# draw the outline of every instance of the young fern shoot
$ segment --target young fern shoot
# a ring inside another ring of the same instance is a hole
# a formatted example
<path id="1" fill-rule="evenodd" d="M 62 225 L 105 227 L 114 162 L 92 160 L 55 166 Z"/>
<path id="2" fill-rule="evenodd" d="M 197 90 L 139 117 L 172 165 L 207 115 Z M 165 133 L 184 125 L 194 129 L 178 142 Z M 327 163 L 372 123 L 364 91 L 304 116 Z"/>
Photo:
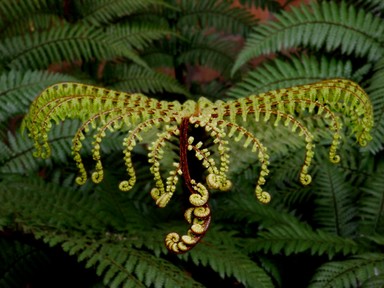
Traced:
<path id="1" fill-rule="evenodd" d="M 82 144 L 87 134 L 94 133 L 92 156 L 95 162 L 95 168 L 91 176 L 92 182 L 99 183 L 103 178 L 103 169 L 100 146 L 107 133 L 120 130 L 127 134 L 122 144 L 128 178 L 120 182 L 119 189 L 127 192 L 135 185 L 136 175 L 131 155 L 132 149 L 144 138 L 143 133 L 155 128 L 161 131 L 149 147 L 148 160 L 151 165 L 150 171 L 153 175 L 155 187 L 149 192 L 159 207 L 165 207 L 175 191 L 179 178 L 183 179 L 184 187 L 190 193 L 189 200 L 190 207 L 185 212 L 184 216 L 190 226 L 184 235 L 172 232 L 167 235 L 165 241 L 167 248 L 174 253 L 183 253 L 195 246 L 207 231 L 211 220 L 211 212 L 208 202 L 210 189 L 226 191 L 232 187 L 228 174 L 230 164 L 229 141 L 238 142 L 244 138 L 243 146 L 255 154 L 260 163 L 260 170 L 255 189 L 255 195 L 260 202 L 267 203 L 271 200 L 270 194 L 262 189 L 269 172 L 269 155 L 265 146 L 254 134 L 238 122 L 267 121 L 274 119 L 274 126 L 282 122 L 286 126 L 291 126 L 291 131 L 303 137 L 305 142 L 305 155 L 299 178 L 302 185 L 308 185 L 311 181 L 309 170 L 314 153 L 314 137 L 298 118 L 301 112 L 316 114 L 330 121 L 328 126 L 333 138 L 329 151 L 329 160 L 334 163 L 341 161 L 337 151 L 341 137 L 341 115 L 350 119 L 348 122 L 359 144 L 364 147 L 371 139 L 370 132 L 373 125 L 373 116 L 372 107 L 368 95 L 356 83 L 343 79 L 333 79 L 285 89 L 281 89 L 226 102 L 220 101 L 212 102 L 203 97 L 196 101 L 189 100 L 182 104 L 176 101 L 170 102 L 157 100 L 138 93 L 130 94 L 77 83 L 60 83 L 47 88 L 33 102 L 23 122 L 23 128 L 27 129 L 36 146 L 35 156 L 45 158 L 51 154 L 48 135 L 53 123 L 58 124 L 66 118 L 79 118 L 83 123 L 73 138 L 73 156 L 79 171 L 77 184 L 85 184 L 89 174 L 82 161 L 81 154 Z M 160 164 L 164 154 L 164 147 L 171 139 L 178 138 L 179 148 L 179 159 L 175 162 L 165 181 Z M 192 134 L 194 129 L 201 129 L 212 141 L 213 145 L 205 147 L 203 142 Z M 190 169 L 191 154 L 206 171 L 198 177 Z M 216 157 L 213 157 L 212 149 L 216 149 Z"/>

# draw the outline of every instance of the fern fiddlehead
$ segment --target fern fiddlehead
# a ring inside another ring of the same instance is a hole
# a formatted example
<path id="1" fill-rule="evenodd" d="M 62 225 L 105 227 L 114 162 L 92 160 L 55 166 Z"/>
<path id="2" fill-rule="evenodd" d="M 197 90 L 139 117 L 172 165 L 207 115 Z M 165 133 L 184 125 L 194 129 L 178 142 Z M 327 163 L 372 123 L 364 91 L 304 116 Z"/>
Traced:
<path id="1" fill-rule="evenodd" d="M 155 128 L 161 131 L 149 147 L 148 160 L 152 165 L 149 171 L 153 174 L 155 185 L 150 194 L 159 207 L 165 207 L 175 191 L 179 178 L 183 179 L 184 186 L 189 192 L 189 207 L 183 215 L 190 226 L 185 235 L 172 232 L 165 237 L 165 244 L 169 250 L 176 253 L 182 253 L 189 250 L 197 244 L 207 231 L 211 221 L 211 210 L 208 203 L 209 197 L 209 189 L 229 190 L 232 184 L 228 177 L 230 162 L 228 145 L 230 140 L 237 142 L 244 141 L 243 148 L 251 147 L 251 152 L 256 153 L 260 164 L 260 171 L 255 190 L 256 198 L 263 203 L 268 203 L 272 196 L 262 189 L 268 175 L 269 155 L 265 146 L 245 125 L 249 121 L 273 121 L 276 127 L 281 121 L 286 126 L 291 125 L 291 131 L 296 132 L 305 139 L 305 155 L 299 178 L 302 184 L 307 185 L 311 182 L 309 170 L 314 153 L 314 137 L 309 130 L 298 118 L 301 112 L 316 114 L 325 120 L 330 119 L 328 127 L 333 136 L 329 152 L 330 161 L 336 163 L 341 159 L 337 154 L 341 138 L 341 116 L 350 118 L 348 124 L 351 128 L 359 144 L 364 146 L 371 140 L 370 131 L 373 125 L 373 116 L 372 107 L 368 96 L 357 84 L 345 79 L 332 79 L 316 83 L 272 91 L 226 102 L 220 101 L 212 102 L 205 98 L 201 98 L 196 102 L 190 100 L 182 104 L 176 101 L 170 102 L 153 99 L 141 94 L 131 94 L 75 83 L 65 83 L 53 85 L 42 92 L 34 101 L 23 122 L 23 127 L 28 129 L 29 135 L 35 142 L 36 156 L 48 157 L 50 153 L 48 134 L 54 120 L 57 124 L 67 118 L 78 118 L 84 122 L 73 138 L 73 155 L 79 171 L 78 183 L 83 184 L 87 178 L 87 171 L 81 159 L 82 142 L 89 132 L 94 134 L 92 155 L 95 162 L 95 170 L 92 174 L 92 180 L 97 183 L 101 181 L 103 176 L 103 166 L 101 162 L 100 146 L 108 131 L 120 130 L 128 134 L 123 143 L 124 160 L 129 178 L 120 182 L 119 189 L 127 192 L 135 185 L 136 177 L 131 153 L 134 148 L 144 137 L 143 133 Z M 171 138 L 177 138 L 179 142 L 179 161 L 175 161 L 164 182 L 160 165 L 164 152 L 163 148 Z M 205 148 L 204 143 L 189 133 L 194 129 L 203 129 L 207 137 L 212 139 L 213 145 Z M 198 178 L 191 174 L 189 160 L 191 156 L 196 158 L 205 171 Z M 211 152 L 214 146 L 218 154 Z"/>

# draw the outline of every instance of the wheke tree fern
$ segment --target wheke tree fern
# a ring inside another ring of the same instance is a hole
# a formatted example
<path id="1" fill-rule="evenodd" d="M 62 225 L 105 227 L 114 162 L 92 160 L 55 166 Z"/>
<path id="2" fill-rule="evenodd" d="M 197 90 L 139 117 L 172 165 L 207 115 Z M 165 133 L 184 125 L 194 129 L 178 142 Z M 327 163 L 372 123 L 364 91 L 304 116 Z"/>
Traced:
<path id="1" fill-rule="evenodd" d="M 382 251 L 384 240 L 381 225 L 383 215 L 382 150 L 383 145 L 382 56 L 383 7 L 380 1 L 296 1 L 296 8 L 288 1 L 239 1 L 244 7 L 229 1 L 43 1 L 4 2 L 0 6 L 0 164 L 0 287 L 74 286 L 80 277 L 83 287 L 252 287 L 380 287 L 383 278 Z M 251 3 L 275 13 L 271 20 L 260 22 L 248 9 Z M 31 136 L 19 132 L 21 122 Z M 210 77 L 204 79 L 199 72 L 207 69 Z"/>
<path id="2" fill-rule="evenodd" d="M 128 94 L 80 84 L 70 83 L 58 84 L 48 88 L 34 101 L 28 114 L 24 119 L 24 125 L 35 142 L 36 156 L 45 158 L 50 155 L 48 136 L 53 121 L 59 123 L 66 118 L 80 118 L 83 122 L 73 138 L 72 153 L 80 174 L 76 179 L 77 184 L 84 184 L 87 178 L 87 171 L 81 156 L 82 143 L 88 133 L 93 134 L 92 155 L 95 165 L 91 178 L 96 183 L 101 182 L 104 174 L 100 150 L 103 139 L 109 131 L 128 130 L 128 136 L 123 140 L 125 165 L 129 178 L 120 182 L 119 187 L 121 191 L 129 191 L 136 182 L 136 175 L 131 153 L 137 143 L 143 139 L 142 134 L 156 127 L 160 130 L 155 140 L 150 144 L 148 157 L 155 183 L 151 193 L 158 206 L 165 207 L 175 191 L 179 176 L 183 178 L 183 183 L 190 193 L 189 200 L 191 207 L 186 210 L 185 217 L 191 226 L 187 233 L 181 237 L 176 233 L 168 234 L 165 241 L 168 249 L 176 253 L 187 251 L 197 243 L 207 230 L 211 220 L 208 202 L 209 196 L 208 189 L 229 190 L 232 186 L 227 174 L 230 164 L 227 138 L 239 141 L 244 138 L 243 148 L 252 147 L 250 151 L 256 153 L 261 169 L 255 191 L 257 199 L 263 203 L 269 203 L 270 194 L 262 189 L 269 171 L 269 155 L 266 148 L 252 132 L 242 125 L 237 123 L 241 117 L 242 122 L 253 121 L 258 122 L 272 119 L 276 127 L 281 120 L 285 126 L 291 125 L 292 132 L 298 132 L 306 142 L 304 159 L 299 177 L 302 184 L 307 185 L 312 181 L 308 171 L 314 152 L 314 140 L 312 134 L 295 116 L 295 112 L 308 110 L 310 114 L 316 109 L 316 113 L 330 119 L 329 128 L 333 133 L 333 139 L 329 151 L 329 160 L 337 164 L 340 160 L 337 150 L 341 136 L 341 121 L 333 110 L 350 117 L 350 123 L 360 145 L 365 146 L 371 138 L 369 132 L 373 124 L 372 109 L 368 96 L 353 82 L 342 80 L 330 80 L 310 85 L 288 88 L 227 102 L 218 101 L 213 103 L 205 98 L 200 98 L 197 102 L 189 101 L 184 103 L 160 101 L 138 94 Z M 167 178 L 161 175 L 161 161 L 166 152 L 164 146 L 174 138 L 178 138 L 179 154 Z M 200 175 L 193 171 L 188 162 L 188 151 L 192 152 L 206 170 L 206 184 L 202 183 Z M 194 135 L 193 127 L 203 129 L 217 146 L 217 154 L 219 158 L 215 160 L 213 147 L 205 147 L 204 143 Z"/>

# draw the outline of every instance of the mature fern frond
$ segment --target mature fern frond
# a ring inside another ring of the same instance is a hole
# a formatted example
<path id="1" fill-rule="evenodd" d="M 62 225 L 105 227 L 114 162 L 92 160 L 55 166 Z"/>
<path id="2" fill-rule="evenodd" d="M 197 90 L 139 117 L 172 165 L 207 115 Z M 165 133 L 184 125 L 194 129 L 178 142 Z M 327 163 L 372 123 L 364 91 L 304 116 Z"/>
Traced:
<path id="1" fill-rule="evenodd" d="M 7 38 L 22 35 L 24 35 L 27 31 L 31 33 L 38 31 L 48 30 L 54 26 L 60 26 L 64 20 L 59 16 L 54 14 L 46 13 L 42 13 L 30 15 L 29 17 L 24 16 L 15 20 L 10 24 L 0 30 L 0 34 L 2 38 Z"/>
<path id="2" fill-rule="evenodd" d="M 191 65 L 200 65 L 207 66 L 221 72 L 224 75 L 229 75 L 230 70 L 235 59 L 233 55 L 235 55 L 234 51 L 237 47 L 231 42 L 215 34 L 208 36 L 206 31 L 200 31 L 202 32 L 190 33 L 185 33 L 190 35 L 187 36 L 189 42 L 194 43 L 191 45 L 185 45 L 187 46 L 178 58 L 178 63 L 185 63 Z"/>
<path id="3" fill-rule="evenodd" d="M 234 7 L 227 1 L 194 1 L 183 0 L 181 1 L 175 1 L 175 3 L 179 3 L 179 7 L 182 15 L 178 18 L 177 27 L 181 30 L 186 27 L 197 29 L 207 30 L 214 27 L 216 31 L 218 31 L 238 35 L 246 35 L 250 31 L 251 27 L 257 24 L 257 19 L 250 12 L 245 9 L 241 9 Z"/>
<path id="4" fill-rule="evenodd" d="M 129 242 L 123 239 L 112 241 L 107 237 L 99 239 L 86 238 L 82 235 L 74 235 L 56 234 L 41 232 L 38 236 L 51 245 L 61 245 L 64 251 L 71 255 L 76 255 L 79 261 L 84 261 L 86 268 L 95 267 L 97 275 L 102 276 L 104 284 L 110 287 L 130 287 L 134 288 L 139 287 L 167 287 L 171 288 L 176 287 L 204 287 L 179 268 L 170 262 L 160 257 L 155 256 L 149 252 L 132 248 Z"/>
<path id="5" fill-rule="evenodd" d="M 310 251 L 311 255 L 326 255 L 330 258 L 333 258 L 335 254 L 341 254 L 345 255 L 349 254 L 353 254 L 357 252 L 359 248 L 357 243 L 351 239 L 337 236 L 325 232 L 321 230 L 314 231 L 310 226 L 298 221 L 295 221 L 288 224 L 283 224 L 266 227 L 266 229 L 257 234 L 257 238 L 243 239 L 243 242 L 247 251 L 254 252 L 262 251 L 277 254 L 283 253 L 288 256 L 288 255 Z"/>
<path id="6" fill-rule="evenodd" d="M 321 266 L 313 277 L 309 286 L 310 288 L 341 287 L 361 287 L 366 281 L 370 281 L 380 275 L 384 273 L 384 255 L 377 253 L 370 254 L 364 254 L 356 256 L 351 259 L 340 261 L 329 262 Z"/>
<path id="7" fill-rule="evenodd" d="M 298 8 L 294 8 L 289 12 L 284 12 L 279 15 L 275 15 L 278 21 L 259 25 L 250 36 L 246 43 L 245 47 L 239 54 L 232 71 L 236 71 L 244 64 L 253 58 L 264 54 L 268 54 L 287 49 L 303 46 L 307 46 L 317 48 L 323 47 L 328 51 L 333 51 L 339 48 L 344 55 L 349 55 L 353 54 L 359 57 L 366 57 L 372 61 L 378 60 L 384 53 L 381 37 L 384 31 L 384 23 L 379 17 L 372 14 L 361 9 L 357 11 L 354 6 L 347 6 L 344 2 L 340 3 L 323 1 L 318 4 L 302 5 Z"/>
<path id="8" fill-rule="evenodd" d="M 234 241 L 229 238 L 227 233 L 215 231 L 205 238 L 204 242 L 189 253 L 181 256 L 182 259 L 187 260 L 191 259 L 195 265 L 209 266 L 223 278 L 226 277 L 233 277 L 246 287 L 274 287 L 271 279 L 265 271 L 257 265 L 257 263 L 249 259 L 247 255 L 243 253 L 230 242 Z M 232 259 L 229 262 L 228 259 Z"/>
<path id="9" fill-rule="evenodd" d="M 2 0 L 0 7 L 0 32 L 8 25 L 10 25 L 21 18 L 26 18 L 29 16 L 41 13 L 51 13 L 56 10 L 59 14 L 62 9 L 62 1 L 49 0 L 23 1 L 15 5 L 15 2 L 11 0 Z"/>
<path id="10" fill-rule="evenodd" d="M 138 92 L 154 94 L 158 93 L 167 92 L 189 96 L 189 92 L 173 78 L 165 74 L 148 69 L 146 69 L 136 65 L 118 64 L 108 64 L 104 70 L 104 81 L 107 86 L 122 91 L 131 92 Z"/>
<path id="11" fill-rule="evenodd" d="M 178 35 L 169 28 L 170 27 L 164 26 L 159 26 L 159 23 L 153 23 L 128 22 L 128 23 L 112 25 L 106 28 L 106 33 L 113 35 L 114 41 L 131 48 L 141 50 L 153 43 L 153 41 L 173 36 L 174 37 Z"/>
<path id="12" fill-rule="evenodd" d="M 291 87 L 297 85 L 310 83 L 332 78 L 345 78 L 357 81 L 359 79 L 353 79 L 352 74 L 352 65 L 350 61 L 341 61 L 334 58 L 330 59 L 324 56 L 320 58 L 303 56 L 304 57 L 292 57 L 288 60 L 286 59 L 276 58 L 258 67 L 251 71 L 238 83 L 228 90 L 227 95 L 233 97 L 245 97 L 251 94 L 256 94 L 265 92 L 276 89 Z"/>
<path id="13" fill-rule="evenodd" d="M 142 66 L 147 66 L 136 53 L 126 47 L 117 44 L 113 44 L 113 37 L 100 30 L 89 26 L 77 24 L 63 24 L 62 26 L 53 28 L 49 30 L 10 38 L 6 38 L 0 45 L 0 61 L 11 68 L 18 69 L 22 68 L 39 69 L 44 68 L 53 63 L 59 63 L 63 61 L 85 60 L 98 59 L 112 59 L 118 57 L 125 57 Z"/>
<path id="14" fill-rule="evenodd" d="M 37 71 L 29 70 L 23 71 L 15 70 L 11 70 L 0 74 L 0 122 L 1 122 L 12 116 L 26 112 L 27 108 L 35 97 L 45 87 L 61 81 L 76 81 L 77 79 L 73 76 L 57 73 L 52 73 L 45 71 Z"/>
<path id="15" fill-rule="evenodd" d="M 384 3 L 380 0 L 356 0 L 358 1 L 351 0 L 347 0 L 346 2 L 354 5 L 357 7 L 361 7 L 365 9 L 367 9 L 373 12 L 377 13 L 384 10 Z"/>
<path id="16" fill-rule="evenodd" d="M 354 200 L 356 191 L 350 182 L 345 181 L 345 177 L 342 172 L 336 167 L 326 164 L 319 167 L 316 184 L 314 188 L 316 195 L 315 203 L 317 204 L 315 207 L 314 215 L 318 224 L 321 228 L 330 233 L 334 233 L 336 235 L 349 237 L 354 235 L 356 232 L 357 225 L 356 221 L 357 211 Z"/>
<path id="17" fill-rule="evenodd" d="M 154 9 L 154 7 L 159 7 L 174 8 L 167 1 L 159 0 L 133 0 L 127 1 L 115 0 L 111 1 L 107 0 L 85 0 L 87 1 L 75 2 L 77 12 L 80 14 L 80 18 L 85 22 L 89 23 L 95 26 L 103 25 L 116 19 L 122 17 L 131 15 L 139 11 L 145 10 Z"/>
<path id="18" fill-rule="evenodd" d="M 15 176 L 13 177 L 4 177 L 4 179 L 0 184 L 0 198 L 2 205 L 0 212 L 0 219 L 5 223 L 4 227 L 18 231 L 35 234 L 37 231 L 46 230 L 64 231 L 68 228 L 90 234 L 105 233 L 106 229 L 110 223 L 111 219 L 106 218 L 100 212 L 101 208 L 96 201 L 92 201 L 93 197 L 91 192 L 86 192 L 82 193 L 73 189 L 63 188 L 57 185 L 45 183 L 40 179 L 25 178 Z"/>
<path id="19" fill-rule="evenodd" d="M 362 188 L 363 192 L 360 201 L 361 201 L 359 207 L 360 207 L 359 216 L 361 220 L 359 223 L 361 232 L 368 235 L 372 235 L 372 233 L 383 233 L 384 231 L 383 225 L 384 225 L 384 180 L 382 176 L 384 171 L 384 166 L 380 162 L 376 172 L 367 179 L 365 187 Z"/>

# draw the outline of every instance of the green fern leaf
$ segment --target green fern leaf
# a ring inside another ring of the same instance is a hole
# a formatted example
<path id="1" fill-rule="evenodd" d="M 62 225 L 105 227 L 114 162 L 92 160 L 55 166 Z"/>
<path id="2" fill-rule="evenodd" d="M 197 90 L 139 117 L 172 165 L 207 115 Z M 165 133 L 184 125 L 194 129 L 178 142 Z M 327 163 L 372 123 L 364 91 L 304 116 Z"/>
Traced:
<path id="1" fill-rule="evenodd" d="M 361 201 L 359 206 L 360 208 L 359 215 L 361 220 L 359 223 L 361 232 L 367 235 L 372 235 L 372 233 L 383 233 L 384 231 L 383 227 L 384 223 L 384 197 L 383 193 L 384 187 L 384 180 L 382 176 L 384 171 L 384 167 L 381 162 L 376 170 L 366 181 L 366 185 L 362 188 L 363 192 L 360 201 Z"/>
<path id="2" fill-rule="evenodd" d="M 320 230 L 313 231 L 308 225 L 301 223 L 297 221 L 282 225 L 284 224 L 266 227 L 265 231 L 259 232 L 257 238 L 244 240 L 246 250 L 252 252 L 257 252 L 262 251 L 266 253 L 270 252 L 274 254 L 278 254 L 283 253 L 288 256 L 294 254 L 310 251 L 311 255 L 326 255 L 330 258 L 333 258 L 335 254 L 343 253 L 343 255 L 356 253 L 359 249 L 358 244 L 351 239 L 336 236 Z"/>
<path id="3" fill-rule="evenodd" d="M 36 31 L 41 31 L 48 30 L 54 26 L 60 26 L 63 20 L 60 16 L 52 14 L 40 12 L 29 16 L 24 16 L 17 19 L 7 25 L 1 30 L 1 35 L 3 39 L 12 37 L 17 36 L 24 35 L 28 30 L 31 34 Z"/>
<path id="4" fill-rule="evenodd" d="M 67 253 L 78 256 L 78 260 L 85 262 L 86 267 L 95 267 L 98 275 L 103 277 L 104 284 L 110 287 L 152 287 L 165 288 L 203 287 L 202 285 L 186 274 L 179 268 L 170 262 L 160 257 L 157 257 L 146 251 L 139 250 L 132 248 L 130 244 L 124 241 L 118 241 L 112 242 L 108 239 L 87 239 L 81 235 L 77 236 L 57 235 L 52 235 L 44 232 L 39 234 L 46 243 L 57 245 L 57 237 L 60 238 L 62 247 Z M 51 243 L 51 237 L 56 239 Z"/>
<path id="5" fill-rule="evenodd" d="M 210 231 L 212 232 L 204 240 L 201 244 L 189 253 L 179 256 L 183 259 L 186 260 L 190 259 L 197 265 L 209 266 L 223 278 L 226 277 L 234 277 L 246 287 L 274 287 L 271 279 L 266 272 L 250 259 L 247 255 L 243 253 L 231 243 L 232 241 L 227 233 Z"/>
<path id="6" fill-rule="evenodd" d="M 216 34 L 208 35 L 206 31 L 192 33 L 189 28 L 187 31 L 181 34 L 185 34 L 188 41 L 193 45 L 186 45 L 184 50 L 177 59 L 177 62 L 192 65 L 201 65 L 215 69 L 225 75 L 229 75 L 230 70 L 235 59 L 234 57 L 236 48 L 237 48 L 234 43 L 223 38 Z"/>
<path id="7" fill-rule="evenodd" d="M 374 279 L 379 275 L 384 273 L 384 255 L 377 253 L 363 254 L 344 261 L 329 262 L 321 266 L 314 275 L 309 286 L 311 288 L 322 288 L 341 287 L 345 288 L 354 287 L 362 287 L 361 284 L 372 279 Z"/>
<path id="8" fill-rule="evenodd" d="M 251 27 L 257 24 L 257 20 L 249 11 L 235 7 L 226 1 L 193 1 L 184 0 L 180 1 L 173 1 L 178 4 L 181 11 L 181 15 L 178 19 L 177 26 L 180 30 L 193 27 L 194 29 L 199 28 L 203 30 L 209 29 L 214 27 L 216 31 L 219 31 L 232 34 L 245 35 L 250 31 Z"/>
<path id="9" fill-rule="evenodd" d="M 132 0 L 128 1 L 116 0 L 111 1 L 109 0 L 85 0 L 87 1 L 76 2 L 74 3 L 82 21 L 89 23 L 96 26 L 102 25 L 122 17 L 131 15 L 140 11 L 144 10 L 157 9 L 153 7 L 163 7 L 175 9 L 167 1 L 159 0 Z"/>
<path id="10" fill-rule="evenodd" d="M 101 30 L 89 26 L 77 24 L 64 24 L 59 27 L 52 27 L 50 30 L 32 33 L 5 39 L 0 45 L 0 53 L 1 51 L 0 61 L 11 68 L 18 69 L 24 68 L 37 69 L 45 68 L 52 63 L 59 63 L 63 61 L 90 60 L 95 58 L 100 59 L 112 59 L 116 57 L 125 57 L 142 66 L 147 66 L 136 53 L 126 47 L 117 44 L 113 44 L 114 38 Z"/>
<path id="11" fill-rule="evenodd" d="M 356 6 L 357 7 L 367 9 L 375 13 L 382 11 L 384 8 L 384 3 L 380 0 L 355 0 L 357 1 L 352 0 L 348 0 L 347 3 L 350 3 Z"/>
<path id="12" fill-rule="evenodd" d="M 44 183 L 41 179 L 37 178 L 33 179 L 19 176 L 6 176 L 0 184 L 0 199 L 2 204 L 0 212 L 0 217 L 4 222 L 6 227 L 15 231 L 26 232 L 36 234 L 39 230 L 47 231 L 51 229 L 56 231 L 65 230 L 69 228 L 77 231 L 81 231 L 92 234 L 105 233 L 105 229 L 110 223 L 110 219 L 105 218 L 101 212 L 103 209 L 93 198 L 92 193 L 85 192 L 81 193 L 73 189 L 64 188 L 51 183 Z M 72 213 L 75 209 L 76 213 Z"/>
<path id="13" fill-rule="evenodd" d="M 353 6 L 347 6 L 343 1 L 340 5 L 335 2 L 329 2 L 323 1 L 319 4 L 303 5 L 298 8 L 294 8 L 289 12 L 284 12 L 279 15 L 276 15 L 277 21 L 268 22 L 257 27 L 246 43 L 245 47 L 240 53 L 232 70 L 234 72 L 251 59 L 260 55 L 272 53 L 287 49 L 303 46 L 309 46 L 317 49 L 323 47 L 328 51 L 333 51 L 339 48 L 343 54 L 348 55 L 353 54 L 360 57 L 366 57 L 371 61 L 378 60 L 384 53 L 381 37 L 384 31 L 384 23 L 380 18 L 362 10 L 357 11 Z"/>
<path id="14" fill-rule="evenodd" d="M 0 20 L 0 32 L 8 26 L 16 22 L 22 18 L 26 18 L 29 16 L 38 14 L 43 13 L 51 13 L 54 11 L 58 12 L 62 11 L 62 2 L 53 0 L 41 0 L 31 1 L 29 0 L 23 1 L 15 5 L 15 2 L 11 0 L 2 0 L 0 7 L 0 13 L 2 16 Z"/>
<path id="15" fill-rule="evenodd" d="M 145 48 L 154 44 L 152 43 L 156 40 L 164 39 L 166 37 L 177 37 L 177 34 L 170 29 L 169 27 L 165 26 L 159 26 L 159 23 L 150 23 L 132 22 L 128 22 L 128 23 L 112 25 L 106 28 L 106 33 L 113 36 L 115 42 L 121 45 L 125 45 L 133 49 L 143 50 Z"/>
<path id="16" fill-rule="evenodd" d="M 316 194 L 314 216 L 318 224 L 321 228 L 330 233 L 341 236 L 353 236 L 356 232 L 357 225 L 356 220 L 357 212 L 354 200 L 355 194 L 355 190 L 351 183 L 347 182 L 341 170 L 336 167 L 324 163 L 319 169 L 317 174 L 316 183 L 314 190 Z"/>

